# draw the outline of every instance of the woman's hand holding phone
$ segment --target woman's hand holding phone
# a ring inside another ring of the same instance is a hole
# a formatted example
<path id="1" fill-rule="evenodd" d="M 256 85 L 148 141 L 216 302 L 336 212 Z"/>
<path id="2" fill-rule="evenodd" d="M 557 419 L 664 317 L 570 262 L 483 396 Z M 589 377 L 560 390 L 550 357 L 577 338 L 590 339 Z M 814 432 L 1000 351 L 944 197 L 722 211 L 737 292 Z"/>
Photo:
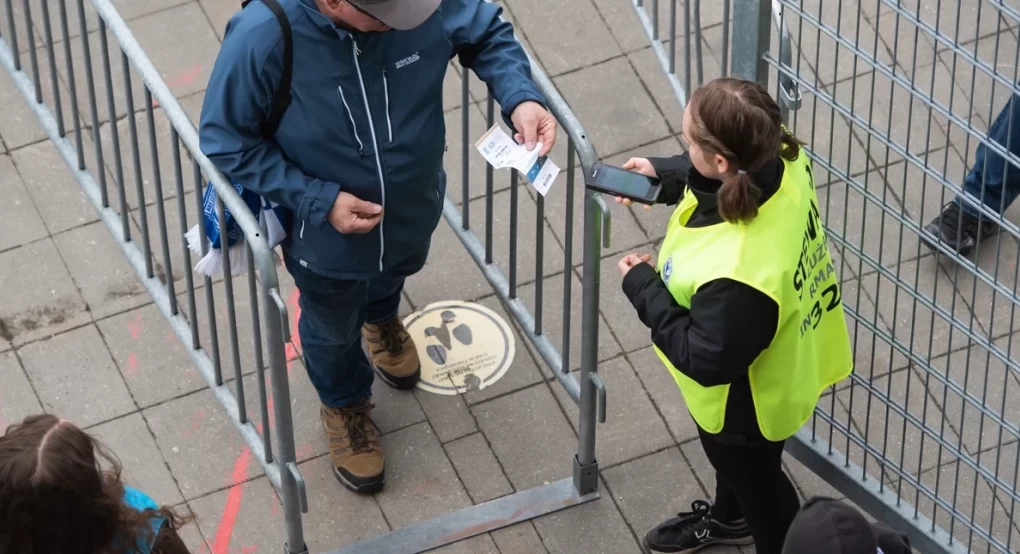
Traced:
<path id="1" fill-rule="evenodd" d="M 635 158 L 630 158 L 622 167 L 623 169 L 635 172 L 653 178 L 657 178 L 657 175 L 652 165 L 647 158 Z M 615 199 L 616 203 L 622 204 L 626 206 L 630 206 L 634 203 L 629 199 L 617 196 Z M 651 209 L 651 205 L 643 205 L 646 210 Z"/>

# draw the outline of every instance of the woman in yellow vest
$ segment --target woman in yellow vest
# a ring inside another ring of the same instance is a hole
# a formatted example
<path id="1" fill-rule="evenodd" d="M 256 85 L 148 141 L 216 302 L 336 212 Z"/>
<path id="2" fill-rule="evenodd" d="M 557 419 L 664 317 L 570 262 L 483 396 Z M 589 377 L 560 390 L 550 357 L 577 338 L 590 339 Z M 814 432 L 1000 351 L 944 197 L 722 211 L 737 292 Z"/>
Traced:
<path id="1" fill-rule="evenodd" d="M 650 332 L 655 351 L 672 374 L 699 429 L 701 444 L 716 473 L 715 502 L 695 501 L 690 511 L 671 518 L 648 532 L 644 546 L 651 552 L 690 553 L 714 544 L 755 544 L 758 554 L 780 554 L 788 528 L 799 510 L 798 494 L 780 466 L 784 444 L 811 417 L 822 391 L 851 374 L 851 348 L 840 297 L 839 276 L 828 251 L 809 162 L 798 140 L 783 127 L 779 107 L 760 85 L 747 81 L 723 77 L 695 90 L 683 117 L 683 134 L 689 146 L 685 155 L 661 159 L 632 158 L 624 167 L 662 180 L 661 204 L 679 204 L 671 217 L 655 268 L 649 255 L 630 254 L 619 262 L 624 291 Z"/>

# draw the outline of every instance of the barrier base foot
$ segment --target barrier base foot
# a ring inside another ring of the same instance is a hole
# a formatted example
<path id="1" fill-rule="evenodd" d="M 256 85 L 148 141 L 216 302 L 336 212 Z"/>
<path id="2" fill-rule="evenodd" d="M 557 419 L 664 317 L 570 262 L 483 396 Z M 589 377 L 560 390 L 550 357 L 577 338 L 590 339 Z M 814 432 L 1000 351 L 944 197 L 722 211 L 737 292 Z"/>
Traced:
<path id="1" fill-rule="evenodd" d="M 599 484 L 598 480 L 599 470 L 599 465 L 596 459 L 589 464 L 582 465 L 575 454 L 573 469 L 573 481 L 575 489 L 581 494 L 588 494 L 597 493 Z"/>
<path id="2" fill-rule="evenodd" d="M 597 492 L 585 495 L 578 495 L 571 478 L 561 480 L 503 497 L 481 504 L 455 511 L 332 551 L 328 554 L 362 554 L 419 553 L 578 505 L 597 499 L 601 495 Z"/>
<path id="3" fill-rule="evenodd" d="M 289 546 L 285 545 L 284 548 L 284 554 L 309 554 L 309 553 L 308 549 L 306 544 L 304 548 L 298 551 L 292 551 Z"/>

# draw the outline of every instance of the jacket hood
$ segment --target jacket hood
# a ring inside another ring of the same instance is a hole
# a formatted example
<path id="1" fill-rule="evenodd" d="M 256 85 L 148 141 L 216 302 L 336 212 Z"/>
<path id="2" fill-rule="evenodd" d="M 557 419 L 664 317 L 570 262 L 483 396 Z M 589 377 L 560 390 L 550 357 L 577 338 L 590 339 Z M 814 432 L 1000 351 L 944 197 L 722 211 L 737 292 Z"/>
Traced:
<path id="1" fill-rule="evenodd" d="M 792 524 L 782 554 L 875 554 L 880 551 L 877 539 L 870 523 L 856 510 L 844 503 L 829 499 L 818 498 L 810 500 L 804 505 Z"/>

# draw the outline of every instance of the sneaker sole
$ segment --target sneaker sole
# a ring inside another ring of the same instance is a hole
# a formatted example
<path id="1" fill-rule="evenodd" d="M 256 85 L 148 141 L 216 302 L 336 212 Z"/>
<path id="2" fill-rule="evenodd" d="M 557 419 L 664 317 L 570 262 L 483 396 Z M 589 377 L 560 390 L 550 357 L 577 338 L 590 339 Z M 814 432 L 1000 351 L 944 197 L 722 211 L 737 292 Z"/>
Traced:
<path id="1" fill-rule="evenodd" d="M 378 493 L 384 488 L 385 480 L 385 470 L 378 476 L 378 480 L 373 480 L 357 485 L 348 480 L 336 466 L 332 466 L 334 475 L 340 483 L 357 494 L 369 495 Z"/>
<path id="2" fill-rule="evenodd" d="M 745 538 L 725 540 L 721 540 L 711 543 L 698 546 L 692 549 L 682 550 L 678 550 L 669 554 L 693 554 L 714 546 L 726 545 L 733 546 L 746 546 L 753 545 L 754 542 L 752 537 L 745 537 Z M 652 550 L 651 546 L 647 543 L 647 538 L 642 538 L 642 547 L 645 554 L 658 554 L 666 551 L 660 551 Z"/>

